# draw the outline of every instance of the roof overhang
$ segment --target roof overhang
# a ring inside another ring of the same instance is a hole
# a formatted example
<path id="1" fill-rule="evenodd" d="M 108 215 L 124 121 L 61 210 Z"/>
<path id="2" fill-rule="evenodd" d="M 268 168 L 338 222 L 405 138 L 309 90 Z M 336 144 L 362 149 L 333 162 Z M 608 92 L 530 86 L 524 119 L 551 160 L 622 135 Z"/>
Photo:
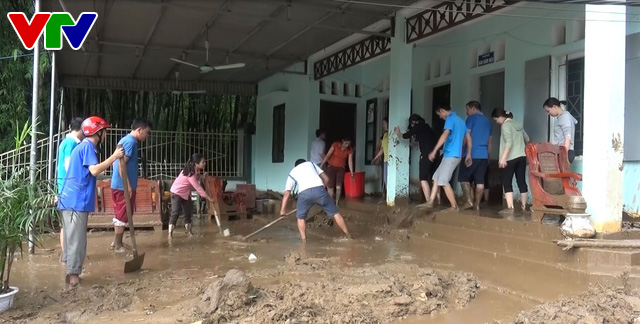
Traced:
<path id="1" fill-rule="evenodd" d="M 81 50 L 73 50 L 66 46 L 56 54 L 57 69 L 61 82 L 67 86 L 139 89 L 160 90 L 178 88 L 213 91 L 239 91 L 245 94 L 248 89 L 255 89 L 257 82 L 298 62 L 303 62 L 312 54 L 354 34 L 369 36 L 390 37 L 379 30 L 363 30 L 377 21 L 390 19 L 396 7 L 376 7 L 334 0 L 97 0 L 53 0 L 43 2 L 41 10 L 52 12 L 66 11 L 76 17 L 82 12 L 97 12 L 99 16 Z M 214 71 L 202 74 L 198 68 L 174 62 L 171 58 L 183 60 L 199 66 L 206 62 L 205 39 L 209 42 L 209 64 L 213 66 L 235 63 L 246 63 L 244 68 Z M 383 2 L 403 5 L 410 4 L 413 0 L 387 0 Z"/>

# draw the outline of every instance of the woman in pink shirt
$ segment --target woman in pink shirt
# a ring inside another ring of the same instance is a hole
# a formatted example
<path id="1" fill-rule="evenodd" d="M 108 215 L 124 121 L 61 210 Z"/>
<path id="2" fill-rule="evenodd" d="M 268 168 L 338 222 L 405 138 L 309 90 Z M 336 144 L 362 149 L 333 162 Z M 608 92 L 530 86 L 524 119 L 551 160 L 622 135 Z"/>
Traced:
<path id="1" fill-rule="evenodd" d="M 205 158 L 202 154 L 196 153 L 190 159 L 185 166 L 183 170 L 175 180 L 170 190 L 171 194 L 171 213 L 168 237 L 171 239 L 181 208 L 185 218 L 185 228 L 188 236 L 193 235 L 191 230 L 192 224 L 193 203 L 191 200 L 191 191 L 194 189 L 199 193 L 201 197 L 205 198 L 212 204 L 212 199 L 208 196 L 206 192 L 199 183 L 199 174 L 205 168 L 206 164 Z"/>

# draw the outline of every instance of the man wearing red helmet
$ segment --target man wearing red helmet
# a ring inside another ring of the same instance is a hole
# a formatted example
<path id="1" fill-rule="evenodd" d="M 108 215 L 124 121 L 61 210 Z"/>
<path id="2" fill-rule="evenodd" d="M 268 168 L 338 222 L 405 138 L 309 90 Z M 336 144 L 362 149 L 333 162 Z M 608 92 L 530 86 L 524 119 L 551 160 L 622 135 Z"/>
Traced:
<path id="1" fill-rule="evenodd" d="M 83 263 L 86 256 L 86 249 L 87 239 L 86 232 L 89 213 L 94 211 L 95 207 L 96 185 L 96 177 L 107 169 L 119 158 L 124 156 L 123 148 L 117 148 L 108 159 L 100 163 L 97 154 L 97 148 L 104 140 L 105 132 L 110 126 L 103 118 L 93 116 L 83 120 L 82 129 L 85 139 L 72 151 L 69 161 L 69 165 L 59 198 L 58 209 L 62 211 L 64 232 L 64 247 L 66 259 L 66 281 L 73 286 L 78 285 L 83 268 Z"/>

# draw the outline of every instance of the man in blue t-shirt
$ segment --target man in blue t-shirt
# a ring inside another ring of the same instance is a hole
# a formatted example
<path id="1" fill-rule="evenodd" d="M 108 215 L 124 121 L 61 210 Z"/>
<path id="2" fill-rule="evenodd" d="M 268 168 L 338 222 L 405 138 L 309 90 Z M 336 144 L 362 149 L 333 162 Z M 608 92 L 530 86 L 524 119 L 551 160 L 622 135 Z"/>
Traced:
<path id="1" fill-rule="evenodd" d="M 105 132 L 110 126 L 103 118 L 93 116 L 83 121 L 82 128 L 85 138 L 71 153 L 68 170 L 59 196 L 58 209 L 62 211 L 63 226 L 65 230 L 64 247 L 66 262 L 66 281 L 73 286 L 78 285 L 83 268 L 83 264 L 86 254 L 87 235 L 86 234 L 88 215 L 95 210 L 96 184 L 96 177 L 110 167 L 116 159 L 124 156 L 124 151 L 117 148 L 108 159 L 100 164 L 96 152 L 105 137 Z"/>
<path id="2" fill-rule="evenodd" d="M 492 125 L 489 119 L 483 115 L 479 101 L 470 101 L 466 106 L 466 110 L 468 117 L 466 121 L 466 125 L 469 130 L 473 145 L 471 152 L 472 161 L 471 165 L 464 164 L 460 165 L 459 176 L 458 180 L 461 184 L 464 194 L 465 203 L 462 207 L 463 210 L 474 207 L 478 211 L 485 186 L 485 176 L 489 166 L 489 158 L 491 134 Z M 471 184 L 473 181 L 475 184 L 475 199 Z M 462 157 L 466 157 L 465 153 Z"/>
<path id="3" fill-rule="evenodd" d="M 456 113 L 452 111 L 449 105 L 442 104 L 435 107 L 436 113 L 441 119 L 445 120 L 444 131 L 437 143 L 429 155 L 429 159 L 433 161 L 436 157 L 436 153 L 441 147 L 445 147 L 442 161 L 433 176 L 434 185 L 434 189 L 431 193 L 430 199 L 425 205 L 429 208 L 433 208 L 439 187 L 443 187 L 446 195 L 451 205 L 450 211 L 459 211 L 453 190 L 450 184 L 451 178 L 455 170 L 461 161 L 463 144 L 466 142 L 467 146 L 467 155 L 464 163 L 471 164 L 471 155 L 472 141 L 465 123 Z"/>
<path id="4" fill-rule="evenodd" d="M 118 144 L 123 146 L 125 154 L 124 158 L 129 184 L 128 190 L 130 195 L 130 203 L 132 207 L 135 206 L 135 202 L 138 177 L 138 143 L 146 140 L 151 132 L 151 123 L 144 119 L 135 119 L 132 125 L 132 131 L 120 140 Z M 112 198 L 115 216 L 113 220 L 115 236 L 111 247 L 117 252 L 120 253 L 125 251 L 122 240 L 125 228 L 128 224 L 128 220 L 122 177 L 123 175 L 120 169 L 119 160 L 114 163 L 114 166 L 111 180 Z"/>
<path id="5" fill-rule="evenodd" d="M 63 183 L 69 166 L 70 156 L 73 150 L 81 141 L 84 137 L 82 130 L 82 126 L 83 118 L 75 117 L 70 124 L 70 131 L 65 138 L 60 144 L 58 149 L 57 168 L 57 179 L 58 195 L 62 192 Z M 64 230 L 61 225 L 60 234 L 61 256 L 61 261 L 65 263 L 64 246 Z"/>

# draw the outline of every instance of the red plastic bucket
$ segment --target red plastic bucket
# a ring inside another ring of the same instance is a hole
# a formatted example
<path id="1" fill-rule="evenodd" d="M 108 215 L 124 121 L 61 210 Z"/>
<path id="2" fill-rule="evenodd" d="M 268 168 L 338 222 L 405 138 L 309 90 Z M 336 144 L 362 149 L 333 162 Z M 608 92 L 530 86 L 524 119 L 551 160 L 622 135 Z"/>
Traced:
<path id="1" fill-rule="evenodd" d="M 344 182 L 345 196 L 353 198 L 362 197 L 364 196 L 365 182 L 365 172 L 354 172 L 354 177 L 352 180 L 350 173 L 347 171 L 345 174 Z"/>

